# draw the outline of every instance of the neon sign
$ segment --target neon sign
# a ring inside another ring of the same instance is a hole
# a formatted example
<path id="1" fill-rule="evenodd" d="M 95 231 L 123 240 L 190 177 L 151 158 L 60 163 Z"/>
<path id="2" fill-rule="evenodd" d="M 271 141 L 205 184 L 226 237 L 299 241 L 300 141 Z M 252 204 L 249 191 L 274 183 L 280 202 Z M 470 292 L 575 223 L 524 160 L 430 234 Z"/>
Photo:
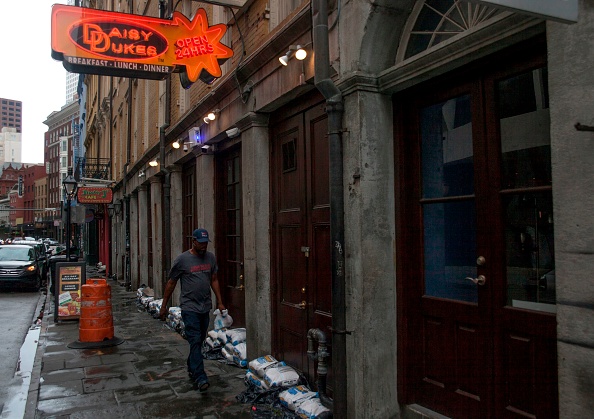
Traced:
<path id="1" fill-rule="evenodd" d="M 222 76 L 220 65 L 233 55 L 233 51 L 220 42 L 226 31 L 226 25 L 220 24 L 209 26 L 206 12 L 203 8 L 198 9 L 192 21 L 179 12 L 174 12 L 171 20 L 56 4 L 52 8 L 52 29 L 51 33 L 52 57 L 63 62 L 64 67 L 70 72 L 161 80 L 173 72 L 179 72 L 182 85 L 186 88 L 199 79 L 206 81 Z"/>

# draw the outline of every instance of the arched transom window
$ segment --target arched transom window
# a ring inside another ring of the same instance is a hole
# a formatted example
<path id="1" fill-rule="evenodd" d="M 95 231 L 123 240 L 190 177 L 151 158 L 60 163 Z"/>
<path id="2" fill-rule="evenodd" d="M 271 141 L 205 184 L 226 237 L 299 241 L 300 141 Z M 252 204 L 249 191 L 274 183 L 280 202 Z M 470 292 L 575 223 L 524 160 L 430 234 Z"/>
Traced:
<path id="1" fill-rule="evenodd" d="M 488 23 L 484 23 L 501 13 L 502 10 L 482 4 L 459 0 L 418 0 L 408 20 L 403 36 L 400 49 L 398 53 L 397 61 L 401 61 L 418 54 L 454 37 L 461 36 L 465 33 Z"/>

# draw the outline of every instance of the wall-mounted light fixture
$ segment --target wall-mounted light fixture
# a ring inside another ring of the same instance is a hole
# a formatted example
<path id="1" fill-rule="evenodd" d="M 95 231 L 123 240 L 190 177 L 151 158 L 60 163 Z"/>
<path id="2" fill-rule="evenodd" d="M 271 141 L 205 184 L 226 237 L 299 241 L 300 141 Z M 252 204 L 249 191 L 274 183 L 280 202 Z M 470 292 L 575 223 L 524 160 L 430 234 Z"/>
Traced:
<path id="1" fill-rule="evenodd" d="M 215 120 L 220 111 L 219 109 L 215 109 L 207 114 L 203 119 L 204 122 L 208 124 L 209 123 Z"/>
<path id="2" fill-rule="evenodd" d="M 140 170 L 138 176 L 140 178 L 144 177 L 145 176 L 145 172 L 144 170 Z"/>
<path id="3" fill-rule="evenodd" d="M 121 213 L 122 207 L 122 200 L 119 200 L 114 203 L 115 214 L 118 215 Z"/>
<path id="4" fill-rule="evenodd" d="M 307 56 L 307 51 L 300 45 L 290 45 L 289 49 L 286 54 L 278 58 L 280 62 L 283 66 L 287 66 L 289 61 L 294 55 L 296 59 L 300 60 L 300 61 L 304 60 Z"/>
<path id="5" fill-rule="evenodd" d="M 154 158 L 156 159 L 150 161 L 148 166 L 155 167 L 159 165 L 159 162 L 157 158 Z"/>
<path id="6" fill-rule="evenodd" d="M 172 143 L 172 147 L 175 149 L 179 149 L 182 143 L 182 141 L 183 140 L 179 139 L 178 140 Z"/>
<path id="7" fill-rule="evenodd" d="M 238 137 L 241 132 L 239 128 L 235 127 L 234 127 L 227 130 L 226 129 L 226 134 L 229 138 L 233 138 Z"/>

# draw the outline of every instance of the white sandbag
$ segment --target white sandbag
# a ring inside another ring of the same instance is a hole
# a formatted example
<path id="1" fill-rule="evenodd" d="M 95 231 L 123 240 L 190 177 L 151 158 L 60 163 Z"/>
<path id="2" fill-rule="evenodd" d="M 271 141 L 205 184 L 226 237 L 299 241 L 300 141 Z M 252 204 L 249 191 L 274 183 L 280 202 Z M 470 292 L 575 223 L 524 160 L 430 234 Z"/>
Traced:
<path id="1" fill-rule="evenodd" d="M 285 365 L 281 366 L 277 366 L 267 369 L 264 378 L 265 382 L 271 387 L 290 387 L 298 384 L 300 379 L 299 375 L 292 367 Z"/>
<path id="2" fill-rule="evenodd" d="M 245 360 L 247 355 L 247 347 L 245 342 L 234 345 L 233 346 L 233 350 L 235 355 L 236 355 L 243 360 Z"/>
<path id="3" fill-rule="evenodd" d="M 305 401 L 315 397 L 318 397 L 318 393 L 311 391 L 308 387 L 303 385 L 291 387 L 290 388 L 279 393 L 279 397 L 281 404 L 293 411 L 296 411 L 299 406 Z"/>
<path id="4" fill-rule="evenodd" d="M 217 338 L 221 345 L 225 345 L 227 342 L 227 340 L 226 329 L 219 329 L 217 332 Z"/>
<path id="5" fill-rule="evenodd" d="M 213 313 L 215 316 L 214 324 L 214 328 L 217 329 L 227 328 L 231 326 L 233 322 L 233 321 L 232 317 L 228 314 L 228 310 L 223 310 L 222 314 L 219 309 L 216 309 Z"/>
<path id="6" fill-rule="evenodd" d="M 205 340 L 206 344 L 212 349 L 218 348 L 221 346 L 217 339 L 212 339 L 209 335 Z"/>
<path id="7" fill-rule="evenodd" d="M 218 338 L 218 331 L 216 330 L 211 330 L 207 332 L 207 335 L 213 339 L 213 340 L 217 340 Z"/>
<path id="8" fill-rule="evenodd" d="M 244 380 L 247 385 L 251 385 L 263 391 L 269 389 L 268 385 L 259 377 L 252 371 L 248 369 Z"/>
<path id="9" fill-rule="evenodd" d="M 229 363 L 233 363 L 233 357 L 232 353 L 229 353 L 224 346 L 221 350 L 221 352 L 222 354 Z"/>
<path id="10" fill-rule="evenodd" d="M 245 342 L 234 345 L 233 346 L 233 359 L 235 364 L 240 367 L 247 367 L 248 361 L 247 363 L 246 357 L 247 351 L 246 344 Z"/>
<path id="11" fill-rule="evenodd" d="M 227 337 L 227 341 L 235 345 L 246 341 L 246 329 L 244 328 L 237 328 L 235 329 L 228 329 L 226 332 Z"/>
<path id="12" fill-rule="evenodd" d="M 273 367 L 277 365 L 279 361 L 278 361 L 271 355 L 265 355 L 267 356 L 260 357 L 249 362 L 249 368 L 261 378 L 263 378 L 267 369 Z"/>
<path id="13" fill-rule="evenodd" d="M 307 419 L 315 419 L 321 414 L 325 412 L 329 411 L 329 409 L 322 405 L 320 398 L 312 398 L 302 402 L 297 409 L 296 412 L 300 417 Z"/>

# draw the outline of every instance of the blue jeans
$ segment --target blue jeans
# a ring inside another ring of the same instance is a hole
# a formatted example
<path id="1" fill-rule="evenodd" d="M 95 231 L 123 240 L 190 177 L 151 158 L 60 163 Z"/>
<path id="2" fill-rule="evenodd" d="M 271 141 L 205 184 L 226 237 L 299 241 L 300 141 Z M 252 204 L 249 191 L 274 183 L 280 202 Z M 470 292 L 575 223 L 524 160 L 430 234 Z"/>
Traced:
<path id="1" fill-rule="evenodd" d="M 186 338 L 190 346 L 190 353 L 187 360 L 188 370 L 193 380 L 198 383 L 208 381 L 207 376 L 204 370 L 204 363 L 201 348 L 206 337 L 210 319 L 208 313 L 200 313 L 188 311 L 182 311 L 181 314 L 185 329 Z"/>

